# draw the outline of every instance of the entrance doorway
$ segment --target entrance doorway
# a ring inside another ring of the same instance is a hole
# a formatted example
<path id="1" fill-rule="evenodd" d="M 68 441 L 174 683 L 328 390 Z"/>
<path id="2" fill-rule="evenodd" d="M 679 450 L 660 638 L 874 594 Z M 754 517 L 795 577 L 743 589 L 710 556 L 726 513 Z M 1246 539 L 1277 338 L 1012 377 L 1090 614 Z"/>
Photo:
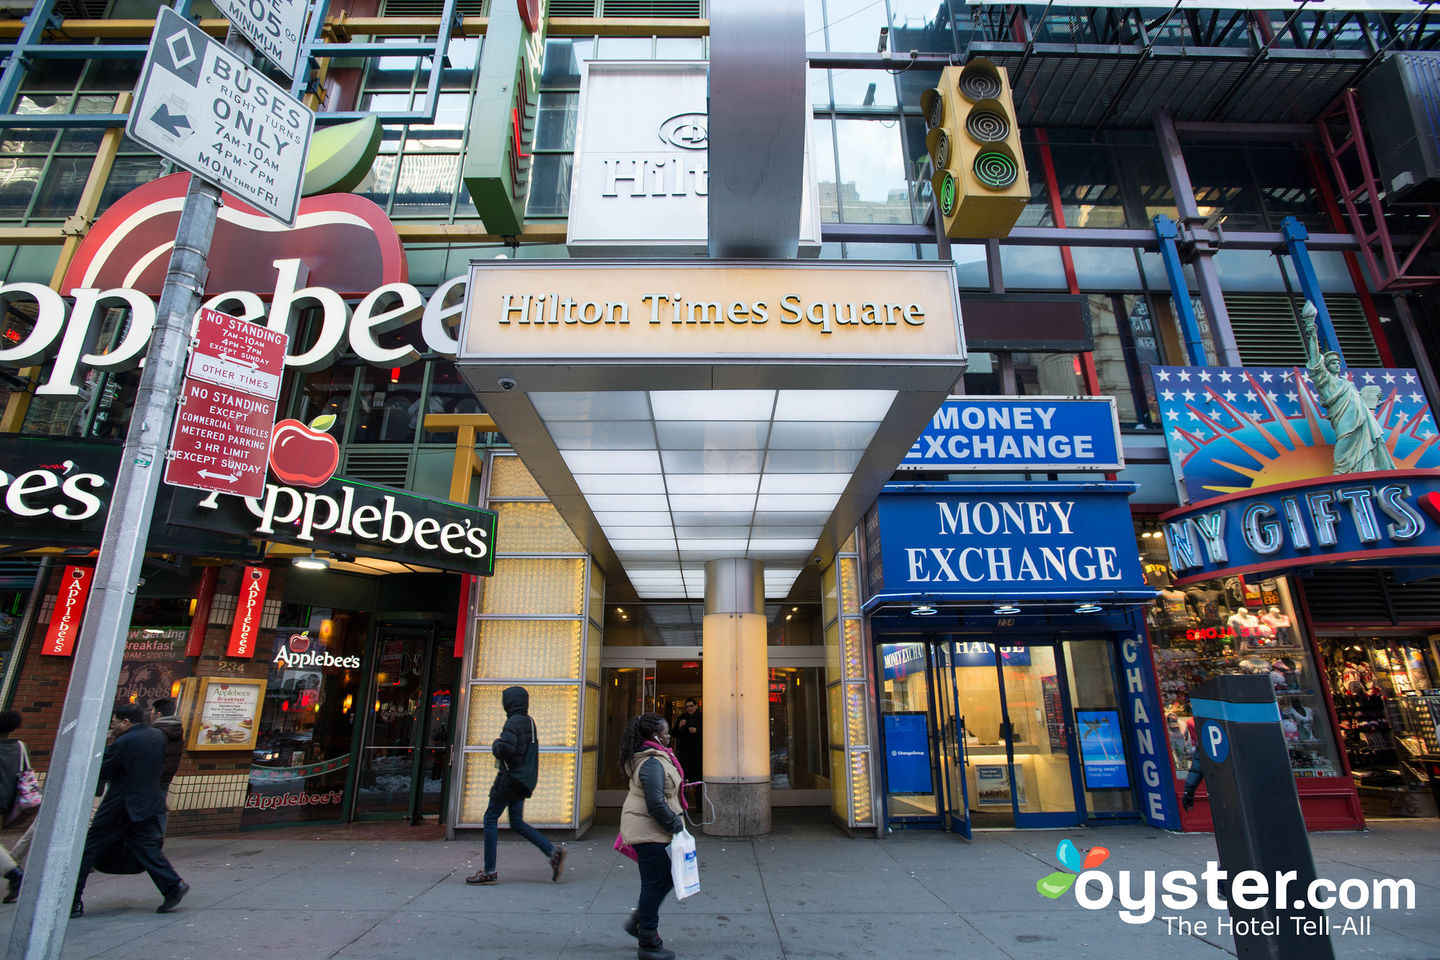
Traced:
<path id="1" fill-rule="evenodd" d="M 353 819 L 408 819 L 413 823 L 426 816 L 438 816 L 442 810 L 449 759 L 452 696 L 457 666 L 449 633 L 430 620 L 382 620 L 378 622 L 367 698 L 362 707 L 366 719 L 358 752 Z"/>
<path id="2" fill-rule="evenodd" d="M 881 716 L 884 741 L 887 820 L 904 826 L 938 826 L 967 837 L 973 827 L 1052 827 L 1079 824 L 1089 816 L 1134 815 L 1133 793 L 1121 727 L 1112 644 L 1108 638 L 1064 639 L 1014 639 L 1008 646 L 948 637 L 935 642 L 881 643 Z"/>
<path id="3" fill-rule="evenodd" d="M 698 724 L 703 738 L 703 670 L 700 657 L 637 661 L 630 663 L 603 666 L 601 673 L 601 704 L 600 769 L 598 786 L 600 790 L 625 790 L 629 787 L 616 763 L 621 739 L 630 720 L 641 713 L 658 713 L 670 723 L 673 737 L 679 716 L 685 712 L 687 699 L 695 699 L 701 719 Z M 688 751 L 682 752 L 682 737 L 674 740 L 677 755 L 685 765 L 686 780 L 699 781 L 703 773 L 698 762 L 692 767 L 686 760 Z"/>

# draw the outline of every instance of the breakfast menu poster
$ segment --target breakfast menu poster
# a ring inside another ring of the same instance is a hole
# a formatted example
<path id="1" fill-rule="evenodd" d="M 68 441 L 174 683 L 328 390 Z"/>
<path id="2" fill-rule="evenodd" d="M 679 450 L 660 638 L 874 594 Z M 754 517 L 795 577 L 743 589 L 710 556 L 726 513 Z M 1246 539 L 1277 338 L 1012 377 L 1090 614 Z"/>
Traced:
<path id="1" fill-rule="evenodd" d="M 259 681 L 228 681 L 209 679 L 201 701 L 196 743 L 199 747 L 222 748 L 239 748 L 252 745 L 254 740 L 254 727 L 261 709 L 265 684 Z"/>

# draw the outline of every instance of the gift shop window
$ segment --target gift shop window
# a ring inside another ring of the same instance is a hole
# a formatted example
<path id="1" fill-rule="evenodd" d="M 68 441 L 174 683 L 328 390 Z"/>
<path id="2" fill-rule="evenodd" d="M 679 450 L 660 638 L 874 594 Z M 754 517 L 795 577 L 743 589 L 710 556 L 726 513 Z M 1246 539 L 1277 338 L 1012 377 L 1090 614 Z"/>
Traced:
<path id="1" fill-rule="evenodd" d="M 369 619 L 365 614 L 314 607 L 299 616 L 307 608 L 286 604 L 279 626 L 261 641 L 260 649 L 267 651 L 271 663 L 241 824 L 245 827 L 312 821 L 340 821 L 352 758 L 352 748 Z"/>
<path id="2" fill-rule="evenodd" d="M 1388 791 L 1424 790 L 1428 780 L 1420 756 L 1440 753 L 1440 677 L 1434 641 L 1426 637 L 1366 637 L 1352 636 L 1321 638 L 1319 642 L 1324 671 L 1330 685 L 1342 739 L 1357 787 Z M 1385 813 L 1412 813 L 1403 804 Z"/>
<path id="3" fill-rule="evenodd" d="M 1177 777 L 1188 772 L 1196 750 L 1195 725 L 1190 707 L 1191 691 L 1212 677 L 1230 674 L 1267 674 L 1274 686 L 1292 769 L 1296 777 L 1337 777 L 1342 771 L 1321 688 L 1323 680 L 1295 617 L 1288 583 L 1283 578 L 1259 580 L 1231 577 L 1177 587 L 1163 563 L 1147 563 L 1147 577 L 1161 592 L 1147 613 L 1171 752 Z"/>

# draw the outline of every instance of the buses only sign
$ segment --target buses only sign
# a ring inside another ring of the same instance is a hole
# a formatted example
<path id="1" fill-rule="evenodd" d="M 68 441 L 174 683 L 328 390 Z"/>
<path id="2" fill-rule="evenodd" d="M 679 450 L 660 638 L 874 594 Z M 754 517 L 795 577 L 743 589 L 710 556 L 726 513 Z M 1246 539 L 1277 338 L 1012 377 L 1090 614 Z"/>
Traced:
<path id="1" fill-rule="evenodd" d="M 161 7 L 127 124 L 128 136 L 292 227 L 295 223 L 306 157 L 315 122 L 314 113 L 272 81 L 168 7 Z"/>

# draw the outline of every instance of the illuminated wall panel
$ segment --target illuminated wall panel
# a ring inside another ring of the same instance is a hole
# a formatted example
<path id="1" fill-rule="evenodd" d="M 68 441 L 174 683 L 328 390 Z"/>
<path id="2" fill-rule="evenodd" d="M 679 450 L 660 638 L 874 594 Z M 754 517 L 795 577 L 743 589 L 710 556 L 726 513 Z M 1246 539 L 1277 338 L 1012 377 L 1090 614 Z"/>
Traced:
<path id="1" fill-rule="evenodd" d="M 455 825 L 461 828 L 481 827 L 496 769 L 489 747 L 505 721 L 500 695 L 506 686 L 525 685 L 541 747 L 539 781 L 534 796 L 525 803 L 526 819 L 540 827 L 583 829 L 594 816 L 599 664 L 604 583 L 598 569 L 518 459 L 508 452 L 492 451 L 487 460 L 485 505 L 499 514 L 495 575 L 483 581 L 472 609 L 474 620 L 466 655 L 466 688 L 463 772 Z"/>
<path id="2" fill-rule="evenodd" d="M 825 625 L 826 674 L 831 750 L 832 812 L 838 821 L 852 828 L 875 826 L 870 732 L 872 708 L 870 658 L 866 656 L 858 579 L 859 562 L 855 535 L 850 535 L 836 559 L 822 574 L 822 609 Z"/>

